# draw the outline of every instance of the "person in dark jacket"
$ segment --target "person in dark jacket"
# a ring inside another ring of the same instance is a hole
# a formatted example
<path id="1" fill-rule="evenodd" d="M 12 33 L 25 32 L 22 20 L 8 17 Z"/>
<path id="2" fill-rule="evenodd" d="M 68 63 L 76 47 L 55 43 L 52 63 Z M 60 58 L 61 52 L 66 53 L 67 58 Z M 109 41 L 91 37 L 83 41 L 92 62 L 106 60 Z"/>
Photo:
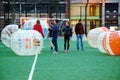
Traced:
<path id="1" fill-rule="evenodd" d="M 54 24 L 52 28 L 52 33 L 53 39 L 52 37 L 52 42 L 54 46 L 54 53 L 58 53 L 58 42 L 57 44 L 58 32 L 59 27 L 58 24 L 58 20 L 54 20 Z"/>
<path id="2" fill-rule="evenodd" d="M 52 40 L 53 36 L 52 32 L 54 31 L 52 31 L 53 23 L 51 22 L 49 26 L 50 26 L 48 29 L 48 33 L 47 37 L 49 38 L 50 44 L 50 48 L 52 52 L 53 49 L 53 45 Z"/>
<path id="3" fill-rule="evenodd" d="M 77 38 L 76 41 L 77 39 L 76 44 L 77 50 L 79 50 L 79 40 L 81 43 L 81 50 L 84 50 L 83 41 L 84 30 L 83 25 L 81 21 L 81 18 L 77 24 L 76 23 L 75 29 L 75 33 Z"/>
<path id="4" fill-rule="evenodd" d="M 65 28 L 63 29 L 64 35 L 64 52 L 68 52 L 69 50 L 69 45 L 70 47 L 69 40 L 70 42 L 70 37 L 72 37 L 72 29 L 70 28 L 69 21 L 67 21 L 66 24 Z"/>

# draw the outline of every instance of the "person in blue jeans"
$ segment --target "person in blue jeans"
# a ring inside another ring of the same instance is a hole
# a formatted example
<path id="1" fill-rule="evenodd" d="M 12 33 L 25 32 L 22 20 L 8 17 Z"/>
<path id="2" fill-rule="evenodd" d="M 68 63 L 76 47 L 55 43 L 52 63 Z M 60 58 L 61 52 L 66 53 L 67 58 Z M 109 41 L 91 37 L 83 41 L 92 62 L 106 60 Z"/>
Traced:
<path id="1" fill-rule="evenodd" d="M 58 42 L 57 44 L 58 32 L 59 27 L 58 24 L 58 20 L 54 20 L 53 24 L 54 22 L 54 24 L 52 28 L 52 36 L 53 34 L 52 42 L 54 46 L 54 53 L 58 53 Z"/>
<path id="2" fill-rule="evenodd" d="M 81 43 L 81 50 L 85 50 L 84 49 L 83 39 L 84 31 L 83 25 L 80 18 L 79 21 L 75 26 L 75 33 L 77 38 L 76 41 L 76 46 L 78 51 L 79 49 L 80 42 L 79 44 L 80 41 Z"/>

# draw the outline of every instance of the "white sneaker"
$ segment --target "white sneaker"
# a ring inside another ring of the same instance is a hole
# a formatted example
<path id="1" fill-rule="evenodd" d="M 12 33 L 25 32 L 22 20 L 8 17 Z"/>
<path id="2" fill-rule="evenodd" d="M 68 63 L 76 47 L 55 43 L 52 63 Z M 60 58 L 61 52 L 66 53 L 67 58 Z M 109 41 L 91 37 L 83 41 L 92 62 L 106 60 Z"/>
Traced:
<path id="1" fill-rule="evenodd" d="M 64 50 L 65 54 L 67 51 L 68 50 Z"/>
<path id="2" fill-rule="evenodd" d="M 59 52 L 54 51 L 53 53 L 57 54 Z"/>

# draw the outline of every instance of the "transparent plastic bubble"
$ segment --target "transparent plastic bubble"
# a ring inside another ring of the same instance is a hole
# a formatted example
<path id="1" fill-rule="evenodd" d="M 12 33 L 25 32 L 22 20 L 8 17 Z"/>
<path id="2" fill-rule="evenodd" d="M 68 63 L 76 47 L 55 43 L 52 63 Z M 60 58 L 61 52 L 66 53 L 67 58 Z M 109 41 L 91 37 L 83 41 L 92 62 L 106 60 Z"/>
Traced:
<path id="1" fill-rule="evenodd" d="M 115 32 L 111 32 L 107 33 L 106 38 L 106 48 L 107 48 L 106 52 L 111 55 L 120 55 L 120 31 L 113 31 Z"/>
<path id="2" fill-rule="evenodd" d="M 97 48 L 97 40 L 99 35 L 104 32 L 108 31 L 110 30 L 105 27 L 99 27 L 101 28 L 96 28 L 89 31 L 87 37 L 88 42 L 91 47 L 96 48 Z"/>
<path id="3" fill-rule="evenodd" d="M 14 24 L 9 25 L 5 26 L 6 27 L 2 30 L 1 34 L 1 38 L 2 42 L 5 46 L 10 47 L 11 44 L 10 43 L 11 39 L 10 41 L 11 36 L 14 32 L 18 30 L 18 25 Z"/>
<path id="4" fill-rule="evenodd" d="M 106 53 L 104 49 L 104 48 L 105 44 L 104 46 L 105 42 L 103 39 L 104 39 L 106 34 L 108 33 L 106 32 L 102 33 L 98 36 L 97 42 L 98 50 L 103 53 Z"/>
<path id="5" fill-rule="evenodd" d="M 33 30 L 33 28 L 36 23 L 36 21 L 39 19 L 35 19 L 33 20 L 29 20 L 24 24 L 22 29 L 25 30 Z M 46 21 L 40 19 L 40 21 L 43 31 L 44 36 L 46 37 L 48 32 L 48 28 L 50 26 L 46 23 L 48 22 L 44 22 Z"/>
<path id="6" fill-rule="evenodd" d="M 43 40 L 42 35 L 38 32 L 34 30 L 19 30 L 15 32 L 11 37 L 11 47 L 14 52 L 18 55 L 24 55 L 22 56 L 27 55 L 34 55 L 38 53 L 42 50 L 43 44 Z"/>

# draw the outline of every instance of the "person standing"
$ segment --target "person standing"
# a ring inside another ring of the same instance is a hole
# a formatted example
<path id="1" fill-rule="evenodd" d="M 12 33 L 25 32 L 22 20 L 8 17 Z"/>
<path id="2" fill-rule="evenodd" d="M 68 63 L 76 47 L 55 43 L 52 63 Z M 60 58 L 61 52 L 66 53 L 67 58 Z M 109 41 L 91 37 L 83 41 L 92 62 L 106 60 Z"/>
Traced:
<path id="1" fill-rule="evenodd" d="M 44 36 L 41 24 L 40 25 L 40 20 L 37 20 L 35 26 L 34 24 L 33 30 L 35 30 L 39 32 L 40 34 L 41 32 L 41 34 L 44 39 Z"/>
<path id="2" fill-rule="evenodd" d="M 50 48 L 52 52 L 53 49 L 53 45 L 52 40 L 53 36 L 52 31 L 53 33 L 52 26 L 53 28 L 53 23 L 51 21 L 50 26 L 48 29 L 48 33 L 47 37 L 49 38 L 50 44 Z"/>
<path id="3" fill-rule="evenodd" d="M 77 50 L 79 50 L 79 40 L 81 43 L 81 50 L 84 50 L 83 40 L 84 30 L 83 25 L 81 21 L 81 19 L 79 19 L 79 21 L 75 26 L 75 33 L 77 38 L 76 41 L 77 39 L 76 44 Z"/>
<path id="4" fill-rule="evenodd" d="M 58 53 L 58 42 L 57 44 L 58 32 L 59 27 L 58 24 L 58 20 L 54 20 L 53 24 L 54 22 L 54 24 L 52 28 L 52 33 L 53 35 L 52 42 L 54 46 L 54 53 Z"/>
<path id="5" fill-rule="evenodd" d="M 72 29 L 70 28 L 69 21 L 67 21 L 66 24 L 65 28 L 63 29 L 64 37 L 64 52 L 68 52 L 69 50 L 69 45 L 70 47 L 69 40 L 70 42 L 70 37 L 72 37 Z"/>

